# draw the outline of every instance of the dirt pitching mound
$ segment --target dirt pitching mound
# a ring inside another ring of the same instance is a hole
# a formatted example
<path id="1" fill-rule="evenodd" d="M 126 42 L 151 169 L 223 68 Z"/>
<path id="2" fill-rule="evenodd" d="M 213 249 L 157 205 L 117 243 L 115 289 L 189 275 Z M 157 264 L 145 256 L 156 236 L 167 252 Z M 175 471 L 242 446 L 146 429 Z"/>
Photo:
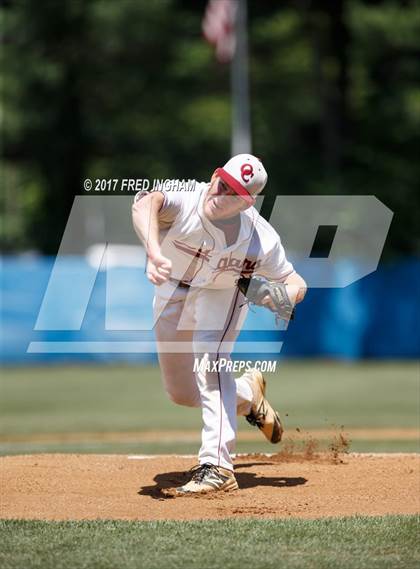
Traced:
<path id="1" fill-rule="evenodd" d="M 0 459 L 1 483 L 0 518 L 56 520 L 109 519 L 134 520 L 182 520 L 248 517 L 283 518 L 289 517 L 318 518 L 330 516 L 408 514 L 420 512 L 419 482 L 420 478 L 420 455 L 411 454 L 365 455 L 348 454 L 338 459 L 334 454 L 294 454 L 290 452 L 276 455 L 249 455 L 236 457 L 235 472 L 240 487 L 238 491 L 183 498 L 164 498 L 161 490 L 182 484 L 187 478 L 186 473 L 195 463 L 194 457 L 165 456 L 87 455 L 55 454 L 8 456 Z"/>

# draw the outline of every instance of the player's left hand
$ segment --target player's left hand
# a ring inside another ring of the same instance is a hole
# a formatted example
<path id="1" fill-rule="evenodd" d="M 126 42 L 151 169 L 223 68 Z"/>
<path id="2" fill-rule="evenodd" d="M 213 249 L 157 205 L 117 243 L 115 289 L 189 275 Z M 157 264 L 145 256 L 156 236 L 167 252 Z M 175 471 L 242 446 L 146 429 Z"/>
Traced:
<path id="1" fill-rule="evenodd" d="M 266 306 L 264 307 L 271 309 L 269 310 L 275 311 L 276 308 L 274 303 L 270 296 L 268 295 L 266 295 L 263 299 L 262 298 L 261 305 Z"/>
<path id="2" fill-rule="evenodd" d="M 293 306 L 296 304 L 296 300 L 299 293 L 299 287 L 295 285 L 286 285 L 287 293 L 290 301 Z M 260 303 L 267 308 L 275 312 L 277 308 L 276 305 L 270 295 L 265 295 Z"/>
<path id="3" fill-rule="evenodd" d="M 241 277 L 237 282 L 238 287 L 249 302 L 257 305 L 266 307 L 276 314 L 276 318 L 280 318 L 287 321 L 291 318 L 293 318 L 294 306 L 293 302 L 296 298 L 297 291 L 292 284 L 291 291 L 292 298 L 289 297 L 289 288 L 287 284 L 267 280 L 266 278 L 259 276 L 252 276 L 251 278 Z"/>

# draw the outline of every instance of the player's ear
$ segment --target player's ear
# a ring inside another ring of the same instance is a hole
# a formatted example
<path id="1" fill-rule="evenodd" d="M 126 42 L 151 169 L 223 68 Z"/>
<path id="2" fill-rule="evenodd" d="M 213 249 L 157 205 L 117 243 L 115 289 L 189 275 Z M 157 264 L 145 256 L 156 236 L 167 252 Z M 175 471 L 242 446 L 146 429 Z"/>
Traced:
<path id="1" fill-rule="evenodd" d="M 213 181 L 217 176 L 217 168 L 213 173 L 211 178 L 211 182 L 213 182 Z"/>

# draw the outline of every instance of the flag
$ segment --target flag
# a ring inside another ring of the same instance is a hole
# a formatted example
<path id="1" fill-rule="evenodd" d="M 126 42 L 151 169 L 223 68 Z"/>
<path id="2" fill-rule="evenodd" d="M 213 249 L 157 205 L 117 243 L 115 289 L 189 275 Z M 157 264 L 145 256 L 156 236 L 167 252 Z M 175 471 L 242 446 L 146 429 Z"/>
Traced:
<path id="1" fill-rule="evenodd" d="M 237 9 L 237 0 L 209 0 L 206 9 L 202 24 L 202 30 L 205 38 L 210 44 L 215 45 L 216 57 L 220 63 L 227 63 L 232 59 L 235 51 L 236 44 L 235 25 Z"/>

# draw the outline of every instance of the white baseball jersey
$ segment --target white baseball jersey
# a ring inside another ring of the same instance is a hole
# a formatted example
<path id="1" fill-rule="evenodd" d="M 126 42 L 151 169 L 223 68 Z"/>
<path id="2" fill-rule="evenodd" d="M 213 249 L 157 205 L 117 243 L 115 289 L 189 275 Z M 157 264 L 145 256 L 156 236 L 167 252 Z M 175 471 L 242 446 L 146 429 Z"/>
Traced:
<path id="1" fill-rule="evenodd" d="M 233 288 L 240 275 L 249 276 L 256 274 L 264 276 L 271 280 L 281 281 L 294 271 L 292 264 L 287 259 L 279 235 L 269 223 L 261 217 L 253 206 L 240 213 L 241 223 L 240 230 L 235 243 L 227 245 L 224 232 L 209 221 L 203 213 L 203 202 L 210 184 L 196 182 L 193 191 L 164 191 L 164 202 L 159 214 L 161 245 L 161 253 L 172 261 L 172 278 L 186 282 L 195 287 L 215 289 Z M 143 194 L 139 193 L 134 208 Z"/>

